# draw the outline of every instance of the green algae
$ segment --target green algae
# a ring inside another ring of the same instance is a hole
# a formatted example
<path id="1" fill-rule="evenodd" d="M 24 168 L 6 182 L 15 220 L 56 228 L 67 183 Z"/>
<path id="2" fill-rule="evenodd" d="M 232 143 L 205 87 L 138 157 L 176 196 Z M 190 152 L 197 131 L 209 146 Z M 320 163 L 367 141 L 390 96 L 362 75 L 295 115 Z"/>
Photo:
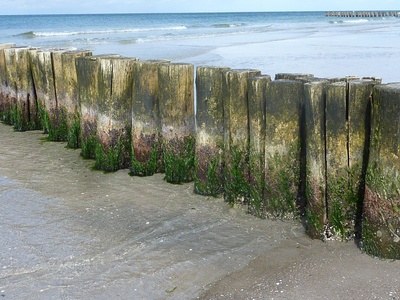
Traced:
<path id="1" fill-rule="evenodd" d="M 130 144 L 130 135 L 119 135 L 115 144 L 116 145 L 108 145 L 106 146 L 96 140 L 96 144 L 94 149 L 95 153 L 95 169 L 100 170 L 107 172 L 114 172 L 120 169 L 127 167 L 130 162 Z"/>
<path id="2" fill-rule="evenodd" d="M 22 112 L 22 110 L 18 104 L 14 104 L 11 110 L 11 121 L 10 121 L 16 131 L 23 131 L 27 130 L 27 128 L 26 119 L 25 121 Z"/>
<path id="3" fill-rule="evenodd" d="M 48 134 L 50 130 L 50 121 L 49 114 L 42 103 L 44 102 L 38 98 L 38 104 L 39 116 L 41 124 L 41 126 L 45 134 Z"/>
<path id="4" fill-rule="evenodd" d="M 195 146 L 195 138 L 192 136 L 188 136 L 181 140 L 177 140 L 169 141 L 168 143 L 164 141 L 163 150 L 163 154 L 165 170 L 165 180 L 170 183 L 177 184 L 193 181 L 194 177 L 194 168 Z"/>
<path id="5" fill-rule="evenodd" d="M 319 215 L 315 209 L 306 209 L 306 218 L 307 232 L 311 237 L 316 238 L 323 238 L 324 236 L 324 225 L 321 223 Z"/>
<path id="6" fill-rule="evenodd" d="M 266 210 L 267 216 L 274 218 L 289 218 L 293 219 L 299 216 L 296 201 L 298 195 L 300 180 L 300 171 L 299 154 L 300 142 L 296 143 L 292 143 L 287 154 L 280 154 L 276 153 L 267 159 L 266 168 L 265 193 L 266 195 Z"/>
<path id="7" fill-rule="evenodd" d="M 224 181 L 224 197 L 227 202 L 232 206 L 237 203 L 244 204 L 248 204 L 250 196 L 250 190 L 248 180 L 248 174 L 245 174 L 245 170 L 247 170 L 247 158 L 248 154 L 247 151 L 241 150 L 239 147 L 231 145 L 229 153 L 229 161 L 225 156 Z"/>
<path id="8" fill-rule="evenodd" d="M 67 115 L 65 108 L 57 108 L 49 111 L 43 106 L 41 101 L 38 101 L 38 106 L 41 123 L 45 134 L 48 134 L 48 140 L 57 142 L 66 141 L 68 136 Z"/>
<path id="9" fill-rule="evenodd" d="M 76 112 L 70 119 L 69 125 L 67 127 L 67 147 L 73 149 L 77 149 L 81 147 L 81 138 L 82 140 L 81 133 L 81 123 L 80 116 L 78 112 Z"/>
<path id="10" fill-rule="evenodd" d="M 95 135 L 91 135 L 83 138 L 82 137 L 81 144 L 81 156 L 86 159 L 94 159 L 95 157 L 95 152 L 97 144 L 97 136 Z"/>
<path id="11" fill-rule="evenodd" d="M 265 177 L 264 166 L 265 160 L 263 151 L 262 153 L 251 149 L 256 149 L 250 144 L 249 165 L 250 174 L 249 187 L 249 206 L 248 208 L 250 213 L 258 217 L 262 218 L 266 218 L 265 207 L 264 193 L 265 183 Z"/>
<path id="12" fill-rule="evenodd" d="M 131 166 L 131 170 L 130 174 L 134 176 L 150 176 L 156 173 L 158 164 L 158 155 L 159 143 L 154 143 L 152 148 L 146 156 L 147 157 L 142 157 L 142 160 L 137 159 L 134 154 L 133 156 L 132 154 Z"/>
<path id="13" fill-rule="evenodd" d="M 196 194 L 217 197 L 221 195 L 223 191 L 223 185 L 222 176 L 220 176 L 221 172 L 221 168 L 220 164 L 221 160 L 221 155 L 216 153 L 210 162 L 206 163 L 206 171 L 201 169 L 200 164 L 196 156 L 195 161 L 195 169 L 198 171 L 194 173 L 194 179 L 195 183 L 194 187 L 194 191 Z M 207 176 L 204 181 L 200 178 L 198 173 L 200 171 Z"/>
<path id="14" fill-rule="evenodd" d="M 356 222 L 358 203 L 363 200 L 359 198 L 358 192 L 359 188 L 359 181 L 355 177 L 355 173 L 350 170 L 358 170 L 358 168 L 350 168 L 344 172 L 347 174 L 340 176 L 335 177 L 337 178 L 330 177 L 327 184 L 328 190 L 329 191 L 328 198 L 329 207 L 328 212 L 328 225 L 332 234 L 339 237 L 343 240 L 348 240 L 354 237 L 355 231 L 355 224 Z"/>
<path id="15" fill-rule="evenodd" d="M 113 147 L 104 147 L 101 143 L 97 143 L 96 147 L 95 148 L 95 169 L 99 170 L 103 170 L 107 172 L 113 172 L 117 171 L 120 167 L 121 163 L 121 158 L 122 148 L 119 142 L 117 145 Z"/>
<path id="16" fill-rule="evenodd" d="M 248 208 L 250 213 L 260 218 L 264 218 L 266 217 L 265 210 L 265 201 L 263 195 L 263 181 L 259 179 L 255 181 L 253 185 L 249 185 L 249 208 Z"/>
<path id="17" fill-rule="evenodd" d="M 367 170 L 366 179 L 366 190 L 364 202 L 364 212 L 362 228 L 362 234 L 361 247 L 363 251 L 372 256 L 391 259 L 400 259 L 400 175 L 386 174 L 373 162 Z"/>
<path id="18" fill-rule="evenodd" d="M 382 250 L 380 244 L 376 241 L 375 234 L 371 227 L 370 226 L 368 219 L 366 219 L 363 224 L 362 231 L 362 240 L 360 244 L 361 250 L 371 256 L 378 257 L 382 257 Z"/>

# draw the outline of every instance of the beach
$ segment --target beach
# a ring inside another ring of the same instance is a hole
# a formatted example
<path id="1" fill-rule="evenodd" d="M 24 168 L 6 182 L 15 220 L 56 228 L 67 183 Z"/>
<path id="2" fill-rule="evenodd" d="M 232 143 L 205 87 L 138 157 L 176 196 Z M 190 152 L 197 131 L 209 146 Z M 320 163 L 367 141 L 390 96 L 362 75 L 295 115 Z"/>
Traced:
<path id="1" fill-rule="evenodd" d="M 65 143 L 46 142 L 41 132 L 14 132 L 12 127 L 0 124 L 0 134 L 2 142 L 0 149 L 0 194 L 1 214 L 0 241 L 3 246 L 0 255 L 0 292 L 3 299 L 278 299 L 396 299 L 400 297 L 399 272 L 400 262 L 373 258 L 361 252 L 353 241 L 348 242 L 311 240 L 305 233 L 302 225 L 297 221 L 276 221 L 259 219 L 248 214 L 244 207 L 232 208 L 220 198 L 209 198 L 193 194 L 193 184 L 173 185 L 164 182 L 162 174 L 144 178 L 129 176 L 127 170 L 106 174 L 92 169 L 94 161 L 81 159 L 78 150 L 65 149 Z"/>
<path id="2" fill-rule="evenodd" d="M 132 177 L 127 169 L 108 174 L 94 170 L 94 160 L 82 159 L 80 150 L 67 149 L 65 143 L 49 142 L 41 131 L 18 132 L 0 122 L 0 244 L 0 297 L 7 299 L 400 299 L 399 261 L 382 260 L 365 255 L 354 241 L 311 240 L 299 220 L 274 220 L 257 218 L 249 214 L 245 206 L 230 206 L 224 199 L 195 195 L 193 182 L 176 185 L 167 183 L 162 173 L 147 177 Z M 367 18 L 343 20 L 336 18 L 326 18 L 322 12 L 295 13 L 166 14 L 0 16 L 0 43 L 12 43 L 47 49 L 87 49 L 96 54 L 114 53 L 143 60 L 160 59 L 190 63 L 196 66 L 225 66 L 236 69 L 256 69 L 273 77 L 277 73 L 309 73 L 326 78 L 352 75 L 382 78 L 384 83 L 400 80 L 397 70 L 394 66 L 399 52 L 400 18 Z"/>

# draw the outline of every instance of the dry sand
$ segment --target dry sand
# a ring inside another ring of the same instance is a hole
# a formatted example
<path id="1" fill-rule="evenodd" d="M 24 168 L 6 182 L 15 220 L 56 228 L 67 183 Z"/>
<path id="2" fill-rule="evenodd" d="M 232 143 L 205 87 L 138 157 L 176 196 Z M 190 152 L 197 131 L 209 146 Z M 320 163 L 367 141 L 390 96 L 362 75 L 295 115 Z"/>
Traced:
<path id="1" fill-rule="evenodd" d="M 162 175 L 145 178 L 131 178 L 126 170 L 110 174 L 91 170 L 93 162 L 79 158 L 79 150 L 67 150 L 64 143 L 43 142 L 44 135 L 39 132 L 14 133 L 11 127 L 0 124 L 0 245 L 0 294 L 3 299 L 308 299 L 400 299 L 400 262 L 376 259 L 363 254 L 353 242 L 322 242 L 309 239 L 298 222 L 284 222 L 258 219 L 246 213 L 245 209 L 231 208 L 221 199 L 211 199 L 192 194 L 193 184 L 171 185 L 163 181 Z"/>

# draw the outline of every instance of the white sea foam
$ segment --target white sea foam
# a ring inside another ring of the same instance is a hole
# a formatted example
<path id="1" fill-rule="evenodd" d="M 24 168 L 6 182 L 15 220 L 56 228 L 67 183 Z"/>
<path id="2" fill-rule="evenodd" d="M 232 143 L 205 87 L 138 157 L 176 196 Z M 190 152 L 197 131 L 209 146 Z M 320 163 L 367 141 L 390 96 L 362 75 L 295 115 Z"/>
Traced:
<path id="1" fill-rule="evenodd" d="M 370 21 L 367 19 L 356 19 L 354 20 L 343 20 L 343 23 L 365 23 Z"/>
<path id="2" fill-rule="evenodd" d="M 157 31 L 168 31 L 183 30 L 187 29 L 186 26 L 175 26 L 171 27 L 165 27 L 143 28 L 132 28 L 122 29 L 100 30 L 92 30 L 72 31 L 68 31 L 40 32 L 32 31 L 20 34 L 20 36 L 35 37 L 49 37 L 83 35 L 109 34 L 124 33 L 146 32 Z"/>

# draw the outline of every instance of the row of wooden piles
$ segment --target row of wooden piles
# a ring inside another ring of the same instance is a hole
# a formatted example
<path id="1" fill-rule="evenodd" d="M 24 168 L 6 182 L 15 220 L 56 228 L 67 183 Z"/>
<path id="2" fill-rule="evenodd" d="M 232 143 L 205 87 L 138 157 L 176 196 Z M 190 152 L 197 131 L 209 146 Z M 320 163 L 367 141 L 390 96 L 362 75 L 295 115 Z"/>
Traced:
<path id="1" fill-rule="evenodd" d="M 354 17 L 361 17 L 365 18 L 378 17 L 398 17 L 400 16 L 400 12 L 396 11 L 326 11 L 325 14 L 328 17 L 347 17 L 345 18 Z"/>
<path id="2" fill-rule="evenodd" d="M 108 171 L 129 168 L 133 176 L 149 176 L 155 173 L 165 173 L 165 179 L 173 184 L 194 181 L 194 192 L 210 196 L 222 196 L 233 205 L 238 203 L 247 205 L 251 213 L 261 217 L 284 218 L 303 218 L 310 236 L 317 238 L 336 237 L 343 239 L 361 237 L 363 249 L 370 254 L 385 257 L 400 258 L 400 117 L 400 84 L 382 85 L 380 78 L 317 78 L 309 74 L 277 74 L 274 80 L 257 70 L 240 70 L 218 67 L 197 67 L 195 77 L 193 65 L 163 61 L 145 61 L 113 55 L 92 56 L 90 51 L 46 50 L 0 45 L 0 115 L 4 123 L 12 125 L 17 131 L 43 129 L 51 141 L 66 141 L 69 148 L 81 148 L 82 157 L 93 158 L 97 169 Z"/>

